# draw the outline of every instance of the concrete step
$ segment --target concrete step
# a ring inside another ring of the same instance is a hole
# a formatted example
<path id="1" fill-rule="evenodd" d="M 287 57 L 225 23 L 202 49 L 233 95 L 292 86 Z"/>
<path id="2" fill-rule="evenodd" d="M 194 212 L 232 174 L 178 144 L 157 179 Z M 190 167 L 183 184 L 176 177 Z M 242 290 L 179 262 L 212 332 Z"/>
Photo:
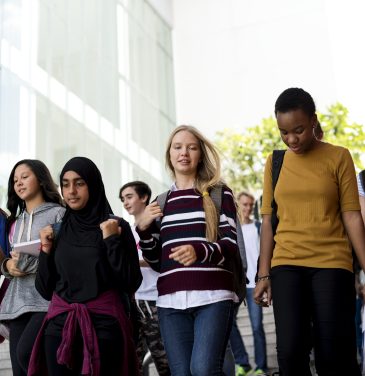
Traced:
<path id="1" fill-rule="evenodd" d="M 3 376 L 11 376 L 13 375 L 11 367 L 11 364 L 9 350 L 9 343 L 6 339 L 4 342 L 0 344 L 0 375 Z"/>
<path id="2" fill-rule="evenodd" d="M 267 348 L 267 357 L 268 367 L 271 369 L 277 369 L 276 348 L 276 339 L 275 326 L 272 306 L 263 309 L 263 318 L 264 328 L 266 336 Z M 255 365 L 254 358 L 254 350 L 252 330 L 247 307 L 242 304 L 240 307 L 237 317 L 237 323 L 241 333 L 242 338 L 244 342 L 246 350 L 249 356 L 251 365 L 253 366 Z"/>

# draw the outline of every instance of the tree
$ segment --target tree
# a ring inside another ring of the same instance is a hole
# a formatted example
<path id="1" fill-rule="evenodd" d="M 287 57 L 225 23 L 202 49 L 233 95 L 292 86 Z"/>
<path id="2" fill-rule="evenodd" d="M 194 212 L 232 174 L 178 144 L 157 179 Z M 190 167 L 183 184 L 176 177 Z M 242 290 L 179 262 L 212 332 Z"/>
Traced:
<path id="1" fill-rule="evenodd" d="M 260 124 L 245 129 L 243 133 L 238 133 L 229 128 L 216 133 L 216 144 L 223 156 L 222 168 L 224 177 L 230 187 L 236 192 L 245 189 L 254 191 L 262 189 L 264 167 L 268 155 L 275 149 L 282 149 L 287 147 L 281 140 L 275 118 L 271 116 L 262 120 Z M 350 123 L 348 119 L 348 110 L 341 103 L 337 103 L 328 107 L 327 112 L 323 114 L 318 114 L 318 118 L 321 124 L 324 134 L 324 141 L 349 148 L 355 164 L 358 168 L 363 168 L 361 157 L 365 155 L 365 133 L 362 125 L 355 123 Z"/>

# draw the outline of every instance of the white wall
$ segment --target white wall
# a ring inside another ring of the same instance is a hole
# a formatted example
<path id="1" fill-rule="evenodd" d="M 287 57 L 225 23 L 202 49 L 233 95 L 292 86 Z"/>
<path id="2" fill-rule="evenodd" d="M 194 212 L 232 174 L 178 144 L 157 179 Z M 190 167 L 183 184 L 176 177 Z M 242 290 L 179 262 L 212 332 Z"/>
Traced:
<path id="1" fill-rule="evenodd" d="M 160 15 L 171 27 L 173 24 L 173 7 L 172 0 L 147 0 Z"/>
<path id="2" fill-rule="evenodd" d="M 177 107 L 177 122 L 197 125 L 212 137 L 216 130 L 226 127 L 242 127 L 259 123 L 262 118 L 273 114 L 274 101 L 285 88 L 293 86 L 302 87 L 312 94 L 320 111 L 324 111 L 326 106 L 338 100 L 348 107 L 354 120 L 365 123 L 365 109 L 362 92 L 365 87 L 365 55 L 363 46 L 365 33 L 364 2 L 357 0 L 342 1 L 338 0 L 281 0 L 277 1 L 267 0 L 256 1 L 244 0 L 173 0 L 174 22 L 174 53 Z"/>

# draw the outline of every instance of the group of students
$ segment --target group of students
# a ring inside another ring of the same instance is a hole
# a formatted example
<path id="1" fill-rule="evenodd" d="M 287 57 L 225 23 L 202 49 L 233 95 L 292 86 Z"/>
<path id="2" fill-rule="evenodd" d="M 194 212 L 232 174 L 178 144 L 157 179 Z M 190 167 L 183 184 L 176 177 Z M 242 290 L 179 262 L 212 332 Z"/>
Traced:
<path id="1" fill-rule="evenodd" d="M 162 201 L 157 199 L 149 203 L 151 192 L 139 194 L 137 187 L 126 184 L 119 193 L 127 211 L 135 217 L 135 227 L 114 215 L 107 199 L 100 171 L 92 161 L 83 157 L 74 157 L 66 163 L 60 175 L 61 198 L 46 166 L 38 160 L 22 160 L 15 165 L 9 178 L 7 207 L 10 213 L 6 226 L 12 251 L 1 263 L 1 271 L 10 282 L 0 308 L 0 322 L 10 329 L 10 352 L 14 375 L 137 375 L 141 374 L 142 336 L 152 350 L 160 374 L 179 376 L 223 375 L 223 363 L 239 301 L 235 288 L 231 261 L 239 251 L 237 243 L 237 207 L 233 192 L 221 179 L 219 155 L 213 144 L 193 126 L 179 126 L 171 133 L 166 150 L 166 163 L 174 182 Z M 279 96 L 275 105 L 275 113 L 281 138 L 288 147 L 275 190 L 272 185 L 272 155 L 268 159 L 265 168 L 259 265 L 255 287 L 251 276 L 247 295 L 250 311 L 258 313 L 250 303 L 256 302 L 258 310 L 273 303 L 276 328 L 279 372 L 284 376 L 310 376 L 309 353 L 314 347 L 317 375 L 361 375 L 356 356 L 355 325 L 355 297 L 352 248 L 361 267 L 365 270 L 365 229 L 362 221 L 354 166 L 348 150 L 318 140 L 315 132 L 318 122 L 313 98 L 302 89 L 289 88 Z M 39 255 L 31 255 L 14 250 L 14 245 L 40 239 Z M 253 368 L 241 363 L 243 374 L 265 374 L 267 364 Z M 271 222 L 273 201 L 277 207 L 278 227 L 274 233 Z M 221 203 L 218 209 L 211 194 L 219 188 Z M 132 200 L 140 200 L 140 210 L 135 212 Z M 138 336 L 134 330 L 133 319 L 138 316 Z M 254 346 L 263 349 L 262 337 Z M 160 332 L 164 347 L 159 339 Z"/>

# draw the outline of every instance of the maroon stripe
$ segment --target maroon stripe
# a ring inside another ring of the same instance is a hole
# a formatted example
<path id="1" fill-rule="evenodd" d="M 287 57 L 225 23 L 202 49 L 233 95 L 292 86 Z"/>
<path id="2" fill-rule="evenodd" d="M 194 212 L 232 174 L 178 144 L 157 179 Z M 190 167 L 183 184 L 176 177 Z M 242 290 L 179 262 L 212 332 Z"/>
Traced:
<path id="1" fill-rule="evenodd" d="M 184 271 L 173 273 L 158 278 L 157 287 L 160 295 L 170 294 L 179 291 L 206 290 L 226 290 L 233 291 L 233 278 L 231 272 L 210 270 L 211 271 L 201 271 L 187 270 Z"/>

